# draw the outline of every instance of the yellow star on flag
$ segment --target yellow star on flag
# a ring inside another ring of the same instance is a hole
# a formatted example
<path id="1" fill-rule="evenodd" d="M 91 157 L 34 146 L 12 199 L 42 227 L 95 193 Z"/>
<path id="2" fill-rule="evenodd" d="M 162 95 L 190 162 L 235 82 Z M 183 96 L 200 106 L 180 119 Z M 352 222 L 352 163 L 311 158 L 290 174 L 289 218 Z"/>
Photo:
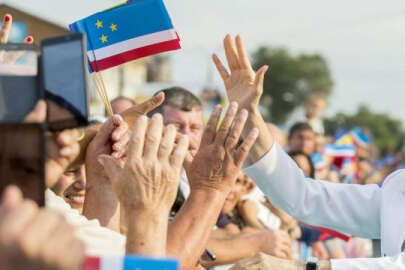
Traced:
<path id="1" fill-rule="evenodd" d="M 111 31 L 114 31 L 112 32 L 117 31 L 117 25 L 112 23 L 110 26 Z"/>
<path id="2" fill-rule="evenodd" d="M 100 38 L 101 42 L 104 43 L 108 41 L 108 36 L 107 36 L 103 34 Z"/>
<path id="3" fill-rule="evenodd" d="M 103 27 L 103 25 L 102 21 L 98 20 L 97 21 L 95 24 L 98 29 Z"/>

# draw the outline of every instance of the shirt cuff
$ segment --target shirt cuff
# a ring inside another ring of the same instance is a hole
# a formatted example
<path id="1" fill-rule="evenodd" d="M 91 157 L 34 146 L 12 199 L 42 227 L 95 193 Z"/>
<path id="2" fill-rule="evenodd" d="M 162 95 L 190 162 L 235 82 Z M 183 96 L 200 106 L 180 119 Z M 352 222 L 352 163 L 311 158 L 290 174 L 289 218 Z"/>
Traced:
<path id="1" fill-rule="evenodd" d="M 280 152 L 280 147 L 276 141 L 270 149 L 262 158 L 255 163 L 248 167 L 243 169 L 243 172 L 253 179 L 257 179 L 258 177 L 262 176 L 263 172 L 268 175 L 274 172 L 275 169 L 277 164 L 277 155 L 279 150 Z"/>

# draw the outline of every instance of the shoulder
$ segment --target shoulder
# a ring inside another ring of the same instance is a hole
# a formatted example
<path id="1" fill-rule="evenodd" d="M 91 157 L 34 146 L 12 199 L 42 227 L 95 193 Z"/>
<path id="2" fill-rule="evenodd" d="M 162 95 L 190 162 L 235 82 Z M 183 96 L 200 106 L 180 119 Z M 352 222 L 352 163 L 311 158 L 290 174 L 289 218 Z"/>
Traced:
<path id="1" fill-rule="evenodd" d="M 401 169 L 392 173 L 386 177 L 383 183 L 382 188 L 386 188 L 393 185 L 395 183 L 399 181 L 404 182 L 405 184 L 404 178 L 405 180 L 405 169 Z"/>

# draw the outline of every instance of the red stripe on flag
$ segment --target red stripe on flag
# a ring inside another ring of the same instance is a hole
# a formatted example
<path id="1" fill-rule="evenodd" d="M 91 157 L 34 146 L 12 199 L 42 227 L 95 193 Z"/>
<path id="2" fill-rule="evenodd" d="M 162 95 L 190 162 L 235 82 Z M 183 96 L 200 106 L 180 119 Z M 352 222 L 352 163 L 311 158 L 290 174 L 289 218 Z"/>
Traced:
<path id="1" fill-rule="evenodd" d="M 101 265 L 100 258 L 98 257 L 86 257 L 85 260 L 82 265 L 82 270 L 101 270 Z"/>
<path id="2" fill-rule="evenodd" d="M 347 235 L 330 229 L 319 227 L 313 227 L 315 228 L 322 232 L 330 235 L 331 236 L 344 240 L 345 242 L 349 241 L 350 237 L 350 236 Z"/>
<path id="3" fill-rule="evenodd" d="M 180 40 L 176 39 L 151 45 L 131 50 L 109 57 L 100 60 L 96 60 L 90 63 L 91 67 L 95 72 L 100 71 L 120 65 L 130 61 L 145 57 L 164 52 L 176 50 L 181 49 Z"/>

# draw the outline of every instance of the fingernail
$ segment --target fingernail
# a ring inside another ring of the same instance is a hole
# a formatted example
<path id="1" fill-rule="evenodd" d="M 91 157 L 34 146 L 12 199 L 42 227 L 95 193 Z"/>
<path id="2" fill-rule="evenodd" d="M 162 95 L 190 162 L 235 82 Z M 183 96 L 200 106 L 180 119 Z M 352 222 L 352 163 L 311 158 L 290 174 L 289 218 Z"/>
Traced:
<path id="1" fill-rule="evenodd" d="M 147 116 L 143 115 L 141 115 L 141 117 L 140 115 L 138 119 L 140 120 L 138 121 L 145 122 L 147 121 Z"/>
<path id="2" fill-rule="evenodd" d="M 157 114 L 154 114 L 152 118 L 157 120 L 162 118 L 162 115 L 159 113 L 155 113 Z"/>
<path id="3" fill-rule="evenodd" d="M 238 103 L 236 102 L 232 102 L 231 105 L 232 110 L 233 109 L 237 109 L 238 105 Z"/>
<path id="4" fill-rule="evenodd" d="M 5 14 L 4 20 L 5 22 L 9 22 L 11 19 L 11 15 L 7 14 L 6 16 Z"/>
<path id="5" fill-rule="evenodd" d="M 28 36 L 25 38 L 25 42 L 28 43 L 32 43 L 33 41 L 33 37 L 32 36 Z"/>

